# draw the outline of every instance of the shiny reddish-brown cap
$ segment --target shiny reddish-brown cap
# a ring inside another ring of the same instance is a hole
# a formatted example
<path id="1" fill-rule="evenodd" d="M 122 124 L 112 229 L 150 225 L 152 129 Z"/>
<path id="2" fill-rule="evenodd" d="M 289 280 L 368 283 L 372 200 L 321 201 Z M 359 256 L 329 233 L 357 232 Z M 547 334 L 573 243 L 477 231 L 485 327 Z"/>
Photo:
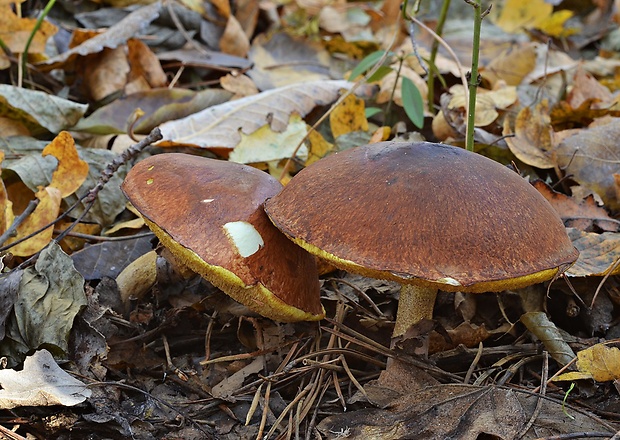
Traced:
<path id="1" fill-rule="evenodd" d="M 152 156 L 136 164 L 128 174 L 122 186 L 122 190 L 163 244 L 185 264 L 235 299 L 261 315 L 280 321 L 320 320 L 325 314 L 320 302 L 319 280 L 314 257 L 294 244 L 272 225 L 263 210 L 263 201 L 281 191 L 280 183 L 264 172 L 245 165 L 184 154 L 173 153 Z"/>
<path id="2" fill-rule="evenodd" d="M 578 253 L 567 236 L 563 223 L 551 205 L 521 176 L 496 162 L 463 149 L 440 144 L 385 142 L 363 146 L 328 156 L 298 173 L 280 193 L 266 202 L 265 210 L 275 225 L 299 245 L 343 269 L 368 276 L 453 291 L 480 292 L 522 287 L 550 279 L 577 259 Z"/>

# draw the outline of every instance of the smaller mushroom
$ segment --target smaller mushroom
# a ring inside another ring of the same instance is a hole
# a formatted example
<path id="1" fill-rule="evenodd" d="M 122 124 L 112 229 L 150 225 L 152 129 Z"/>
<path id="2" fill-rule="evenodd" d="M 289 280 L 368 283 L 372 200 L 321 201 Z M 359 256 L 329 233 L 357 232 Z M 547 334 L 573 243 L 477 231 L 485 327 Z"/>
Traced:
<path id="1" fill-rule="evenodd" d="M 184 264 L 236 300 L 260 315 L 282 322 L 315 321 L 324 318 L 324 311 L 320 302 L 320 288 L 315 258 L 289 240 L 271 224 L 263 209 L 264 200 L 278 193 L 282 188 L 280 183 L 266 173 L 246 165 L 178 153 L 152 156 L 138 163 L 131 169 L 122 185 L 122 190 L 144 219 L 146 223 L 164 245 Z"/>
<path id="2" fill-rule="evenodd" d="M 578 254 L 567 235 L 561 219 L 544 197 L 518 174 L 487 158 L 460 148 L 440 144 L 385 142 L 358 147 L 324 158 L 299 172 L 280 193 L 266 202 L 265 209 L 272 222 L 296 243 L 339 268 L 371 277 L 399 281 L 402 287 L 393 336 L 401 336 L 413 325 L 424 319 L 431 319 L 437 290 L 479 293 L 519 288 L 551 279 L 574 262 Z"/>

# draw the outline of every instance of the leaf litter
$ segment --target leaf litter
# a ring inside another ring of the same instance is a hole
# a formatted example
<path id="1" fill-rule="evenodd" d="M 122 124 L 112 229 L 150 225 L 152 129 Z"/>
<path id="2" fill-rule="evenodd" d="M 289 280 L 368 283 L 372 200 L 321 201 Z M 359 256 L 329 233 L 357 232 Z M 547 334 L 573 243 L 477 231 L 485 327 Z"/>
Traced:
<path id="1" fill-rule="evenodd" d="M 322 268 L 322 299 L 328 317 L 320 323 L 278 324 L 254 315 L 193 274 L 155 243 L 118 188 L 133 160 L 174 150 L 251 164 L 286 182 L 299 170 L 329 154 L 370 141 L 420 139 L 460 144 L 465 130 L 465 92 L 457 83 L 471 57 L 471 6 L 452 4 L 443 37 L 452 54 L 441 48 L 429 65 L 434 40 L 422 29 L 415 29 L 415 44 L 398 28 L 399 4 L 390 0 L 381 5 L 346 5 L 323 1 L 298 1 L 282 7 L 246 0 L 232 4 L 225 2 L 131 5 L 132 1 L 112 2 L 70 15 L 54 7 L 53 19 L 45 17 L 22 64 L 26 39 L 34 29 L 35 10 L 12 7 L 5 17 L 19 31 L 0 34 L 6 48 L 0 56 L 0 117 L 2 153 L 0 319 L 3 408 L 14 408 L 6 424 L 21 435 L 51 438 L 78 436 L 152 438 L 407 438 L 537 438 L 588 433 L 611 437 L 618 432 L 617 347 L 600 342 L 617 339 L 620 301 L 618 227 L 617 89 L 617 64 L 609 52 L 618 12 L 596 3 L 588 11 L 541 2 L 507 1 L 484 21 L 475 138 L 480 152 L 514 168 L 529 178 L 557 210 L 580 256 L 562 279 L 518 291 L 476 295 L 439 293 L 434 320 L 409 329 L 403 341 L 390 341 L 398 300 L 397 285 Z M 379 50 L 392 50 L 389 64 L 366 85 L 345 81 L 351 71 Z M 415 357 L 416 344 L 427 333 L 431 342 L 428 360 Z M 411 111 L 408 88 L 414 87 L 424 106 Z M 589 42 L 602 43 L 596 55 L 578 52 Z M 439 11 L 431 8 L 418 18 L 432 25 Z M 429 71 L 435 76 L 434 101 L 429 106 Z M 49 368 L 54 373 L 39 379 L 29 372 Z M 139 142 L 119 157 L 118 147 Z M 45 412 L 45 404 L 56 404 L 60 411 Z M 56 52 L 47 44 L 55 32 Z M 548 380 L 564 367 L 572 370 Z"/>

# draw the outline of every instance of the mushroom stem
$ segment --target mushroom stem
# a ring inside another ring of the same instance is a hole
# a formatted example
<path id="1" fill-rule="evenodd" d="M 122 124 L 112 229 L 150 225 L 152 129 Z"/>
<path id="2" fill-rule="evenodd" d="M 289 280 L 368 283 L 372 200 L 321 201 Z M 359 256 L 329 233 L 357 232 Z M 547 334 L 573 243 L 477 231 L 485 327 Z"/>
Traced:
<path id="1" fill-rule="evenodd" d="M 410 327 L 424 319 L 432 319 L 435 300 L 437 293 L 437 288 L 416 286 L 409 284 L 403 284 L 401 287 L 400 296 L 395 325 L 392 337 L 402 336 Z"/>

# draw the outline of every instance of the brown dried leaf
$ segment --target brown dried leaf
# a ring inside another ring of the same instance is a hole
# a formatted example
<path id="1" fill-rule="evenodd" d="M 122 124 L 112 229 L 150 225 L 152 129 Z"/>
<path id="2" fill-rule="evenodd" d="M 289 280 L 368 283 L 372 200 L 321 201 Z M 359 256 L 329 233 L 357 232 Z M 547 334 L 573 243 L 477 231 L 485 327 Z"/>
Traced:
<path id="1" fill-rule="evenodd" d="M 508 117 L 504 121 L 504 129 L 503 133 L 506 137 L 506 141 L 511 151 L 518 159 L 527 164 L 539 168 L 544 169 L 553 168 L 555 164 L 551 156 L 555 146 L 553 129 L 551 127 L 550 122 L 548 102 L 544 100 L 533 108 L 527 107 L 522 108 L 515 119 L 514 137 L 510 137 L 513 133 Z"/>
<path id="2" fill-rule="evenodd" d="M 567 275 L 576 277 L 595 276 L 602 276 L 606 274 L 613 268 L 614 268 L 613 274 L 620 273 L 620 267 L 614 267 L 616 262 L 620 257 L 620 234 L 616 233 L 607 232 L 599 234 L 590 232 L 584 232 L 571 228 L 567 228 L 568 235 L 571 239 L 574 246 L 579 250 L 580 254 L 578 259 L 566 272 Z"/>
<path id="3" fill-rule="evenodd" d="M 551 187 L 541 180 L 536 180 L 533 185 L 551 204 L 559 214 L 566 226 L 578 229 L 584 231 L 590 229 L 595 225 L 604 231 L 615 232 L 620 228 L 620 222 L 611 218 L 605 209 L 597 205 L 597 204 L 592 194 L 580 201 L 561 193 L 554 191 Z"/>
<path id="4" fill-rule="evenodd" d="M 554 153 L 557 166 L 578 183 L 599 195 L 610 210 L 620 210 L 620 201 L 616 196 L 616 189 L 614 174 L 620 173 L 620 154 L 618 154 L 617 141 L 620 137 L 620 118 L 608 118 L 604 124 L 580 130 L 560 142 Z"/>
<path id="5" fill-rule="evenodd" d="M 518 86 L 523 80 L 535 67 L 537 58 L 535 44 L 525 44 L 511 48 L 492 60 L 488 65 L 481 70 L 481 76 L 489 82 L 493 88 L 500 80 L 510 86 Z"/>
<path id="6" fill-rule="evenodd" d="M 224 32 L 219 42 L 220 48 L 223 53 L 240 57 L 244 57 L 248 54 L 250 47 L 249 39 L 234 15 L 229 15 L 227 23 Z"/>
<path id="7" fill-rule="evenodd" d="M 495 387 L 480 387 L 465 385 L 439 385 L 428 387 L 405 395 L 393 401 L 388 409 L 369 409 L 350 412 L 325 418 L 318 426 L 318 430 L 328 439 L 344 438 L 351 439 L 388 439 L 419 438 L 434 439 L 457 438 L 463 440 L 475 440 L 483 433 L 494 438 L 513 439 L 527 420 L 521 405 L 513 392 Z"/>
<path id="8" fill-rule="evenodd" d="M 608 107 L 613 101 L 613 96 L 609 89 L 598 82 L 592 75 L 587 72 L 580 66 L 576 72 L 573 81 L 573 87 L 566 98 L 566 102 L 574 109 L 579 108 L 586 100 L 594 100 L 599 103 L 598 108 Z"/>
<path id="9" fill-rule="evenodd" d="M 118 47 L 126 42 L 132 37 L 139 34 L 154 20 L 159 16 L 161 6 L 161 2 L 156 2 L 140 8 L 134 11 L 117 23 L 109 28 L 104 32 L 90 38 L 69 50 L 57 56 L 40 63 L 39 68 L 47 70 L 57 69 L 78 56 L 85 56 L 91 54 L 97 54 L 106 48 L 111 49 Z"/>

